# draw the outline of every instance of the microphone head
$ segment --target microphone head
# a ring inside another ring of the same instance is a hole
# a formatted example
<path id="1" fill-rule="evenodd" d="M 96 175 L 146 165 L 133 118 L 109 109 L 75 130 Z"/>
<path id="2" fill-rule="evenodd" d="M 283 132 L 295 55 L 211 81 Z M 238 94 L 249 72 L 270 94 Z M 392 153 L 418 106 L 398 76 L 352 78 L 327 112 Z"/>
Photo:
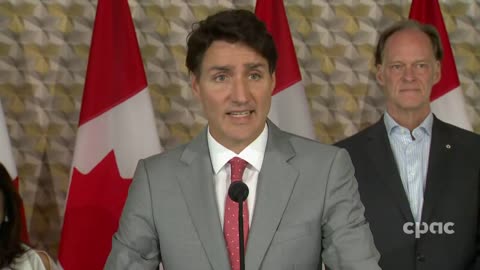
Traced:
<path id="1" fill-rule="evenodd" d="M 245 200 L 248 196 L 249 192 L 249 190 L 246 184 L 241 181 L 234 181 L 236 182 L 232 182 L 229 188 L 228 192 L 229 198 L 238 203 L 245 201 Z"/>

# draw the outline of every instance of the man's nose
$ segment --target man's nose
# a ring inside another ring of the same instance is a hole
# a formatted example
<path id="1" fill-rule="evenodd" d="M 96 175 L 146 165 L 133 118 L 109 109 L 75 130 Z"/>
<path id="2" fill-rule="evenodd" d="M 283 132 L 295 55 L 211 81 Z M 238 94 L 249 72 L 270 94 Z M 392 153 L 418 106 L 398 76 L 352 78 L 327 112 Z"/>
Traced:
<path id="1" fill-rule="evenodd" d="M 405 68 L 403 74 L 403 79 L 407 81 L 411 81 L 415 80 L 416 74 L 415 76 L 415 71 L 413 66 L 405 66 Z"/>
<path id="2" fill-rule="evenodd" d="M 249 93 L 248 84 L 244 79 L 236 79 L 234 82 L 232 89 L 232 97 L 233 101 L 238 102 L 247 102 Z"/>

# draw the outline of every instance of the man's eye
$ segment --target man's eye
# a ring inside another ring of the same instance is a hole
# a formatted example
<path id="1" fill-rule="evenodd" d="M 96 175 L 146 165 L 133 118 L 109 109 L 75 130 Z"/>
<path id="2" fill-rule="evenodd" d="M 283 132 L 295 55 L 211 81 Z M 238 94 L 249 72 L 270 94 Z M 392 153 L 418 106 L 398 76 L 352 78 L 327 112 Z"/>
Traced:
<path id="1" fill-rule="evenodd" d="M 254 74 L 250 74 L 249 78 L 253 80 L 257 80 L 261 79 L 261 75 L 257 73 L 252 73 Z"/>
<path id="2" fill-rule="evenodd" d="M 226 80 L 226 76 L 222 74 L 220 75 L 216 75 L 214 78 L 215 81 L 220 82 L 224 81 Z"/>

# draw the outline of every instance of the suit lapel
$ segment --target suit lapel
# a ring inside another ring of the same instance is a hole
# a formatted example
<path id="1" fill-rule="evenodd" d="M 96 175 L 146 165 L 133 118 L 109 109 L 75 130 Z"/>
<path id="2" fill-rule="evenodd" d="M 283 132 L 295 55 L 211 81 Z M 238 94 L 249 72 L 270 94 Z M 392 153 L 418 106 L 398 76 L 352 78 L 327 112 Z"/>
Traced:
<path id="1" fill-rule="evenodd" d="M 442 198 L 443 192 L 451 173 L 450 168 L 453 166 L 449 166 L 448 161 L 451 160 L 455 150 L 455 146 L 451 138 L 449 130 L 446 125 L 435 117 L 432 129 L 432 134 L 429 157 L 428 168 L 425 191 L 424 192 L 424 202 L 422 212 L 422 221 L 428 221 L 431 219 L 434 206 L 436 201 L 440 200 Z"/>
<path id="2" fill-rule="evenodd" d="M 226 249 L 224 238 L 218 213 L 218 209 L 215 199 L 216 198 L 213 180 L 213 171 L 208 148 L 206 134 L 206 129 L 202 134 L 197 137 L 188 145 L 180 159 L 185 163 L 185 167 L 179 172 L 178 177 L 181 189 L 191 217 L 201 242 L 213 269 L 218 270 L 230 269 L 229 261 Z"/>
<path id="3" fill-rule="evenodd" d="M 246 269 L 252 270 L 259 269 L 264 257 L 277 229 L 286 207 L 298 175 L 297 171 L 289 165 L 288 160 L 294 156 L 294 152 L 288 140 L 289 137 L 278 129 L 273 123 L 268 122 L 269 130 L 269 137 L 262 167 L 258 178 L 257 191 L 254 214 L 251 225 L 246 252 Z"/>
<path id="4" fill-rule="evenodd" d="M 400 176 L 398 169 L 390 144 L 384 122 L 382 117 L 372 128 L 368 137 L 368 143 L 367 150 L 369 147 L 372 151 L 368 151 L 371 162 L 375 167 L 380 177 L 372 176 L 371 179 L 378 179 L 377 184 L 386 185 L 388 191 L 389 191 L 399 207 L 406 220 L 410 221 L 414 221 L 410 208 L 408 200 Z"/>

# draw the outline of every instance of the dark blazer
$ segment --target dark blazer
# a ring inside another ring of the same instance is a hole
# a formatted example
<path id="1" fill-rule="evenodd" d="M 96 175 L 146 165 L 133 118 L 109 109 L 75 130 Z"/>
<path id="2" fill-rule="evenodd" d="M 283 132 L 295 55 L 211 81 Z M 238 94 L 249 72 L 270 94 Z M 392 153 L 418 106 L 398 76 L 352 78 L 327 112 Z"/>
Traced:
<path id="1" fill-rule="evenodd" d="M 362 201 L 366 209 L 366 216 L 374 237 L 375 244 L 381 255 L 379 264 L 383 270 L 467 270 L 480 269 L 480 138 L 477 134 L 464 130 L 441 121 L 434 117 L 422 217 L 422 222 L 435 227 L 435 233 L 429 230 L 418 238 L 414 234 L 404 233 L 404 225 L 408 222 L 414 222 L 406 194 L 403 187 L 382 117 L 377 123 L 353 136 L 337 143 L 337 146 L 347 149 L 352 159 Z M 440 222 L 444 225 L 451 221 L 454 233 L 438 232 L 438 223 L 434 222 Z M 410 232 L 413 227 L 406 227 Z"/>

